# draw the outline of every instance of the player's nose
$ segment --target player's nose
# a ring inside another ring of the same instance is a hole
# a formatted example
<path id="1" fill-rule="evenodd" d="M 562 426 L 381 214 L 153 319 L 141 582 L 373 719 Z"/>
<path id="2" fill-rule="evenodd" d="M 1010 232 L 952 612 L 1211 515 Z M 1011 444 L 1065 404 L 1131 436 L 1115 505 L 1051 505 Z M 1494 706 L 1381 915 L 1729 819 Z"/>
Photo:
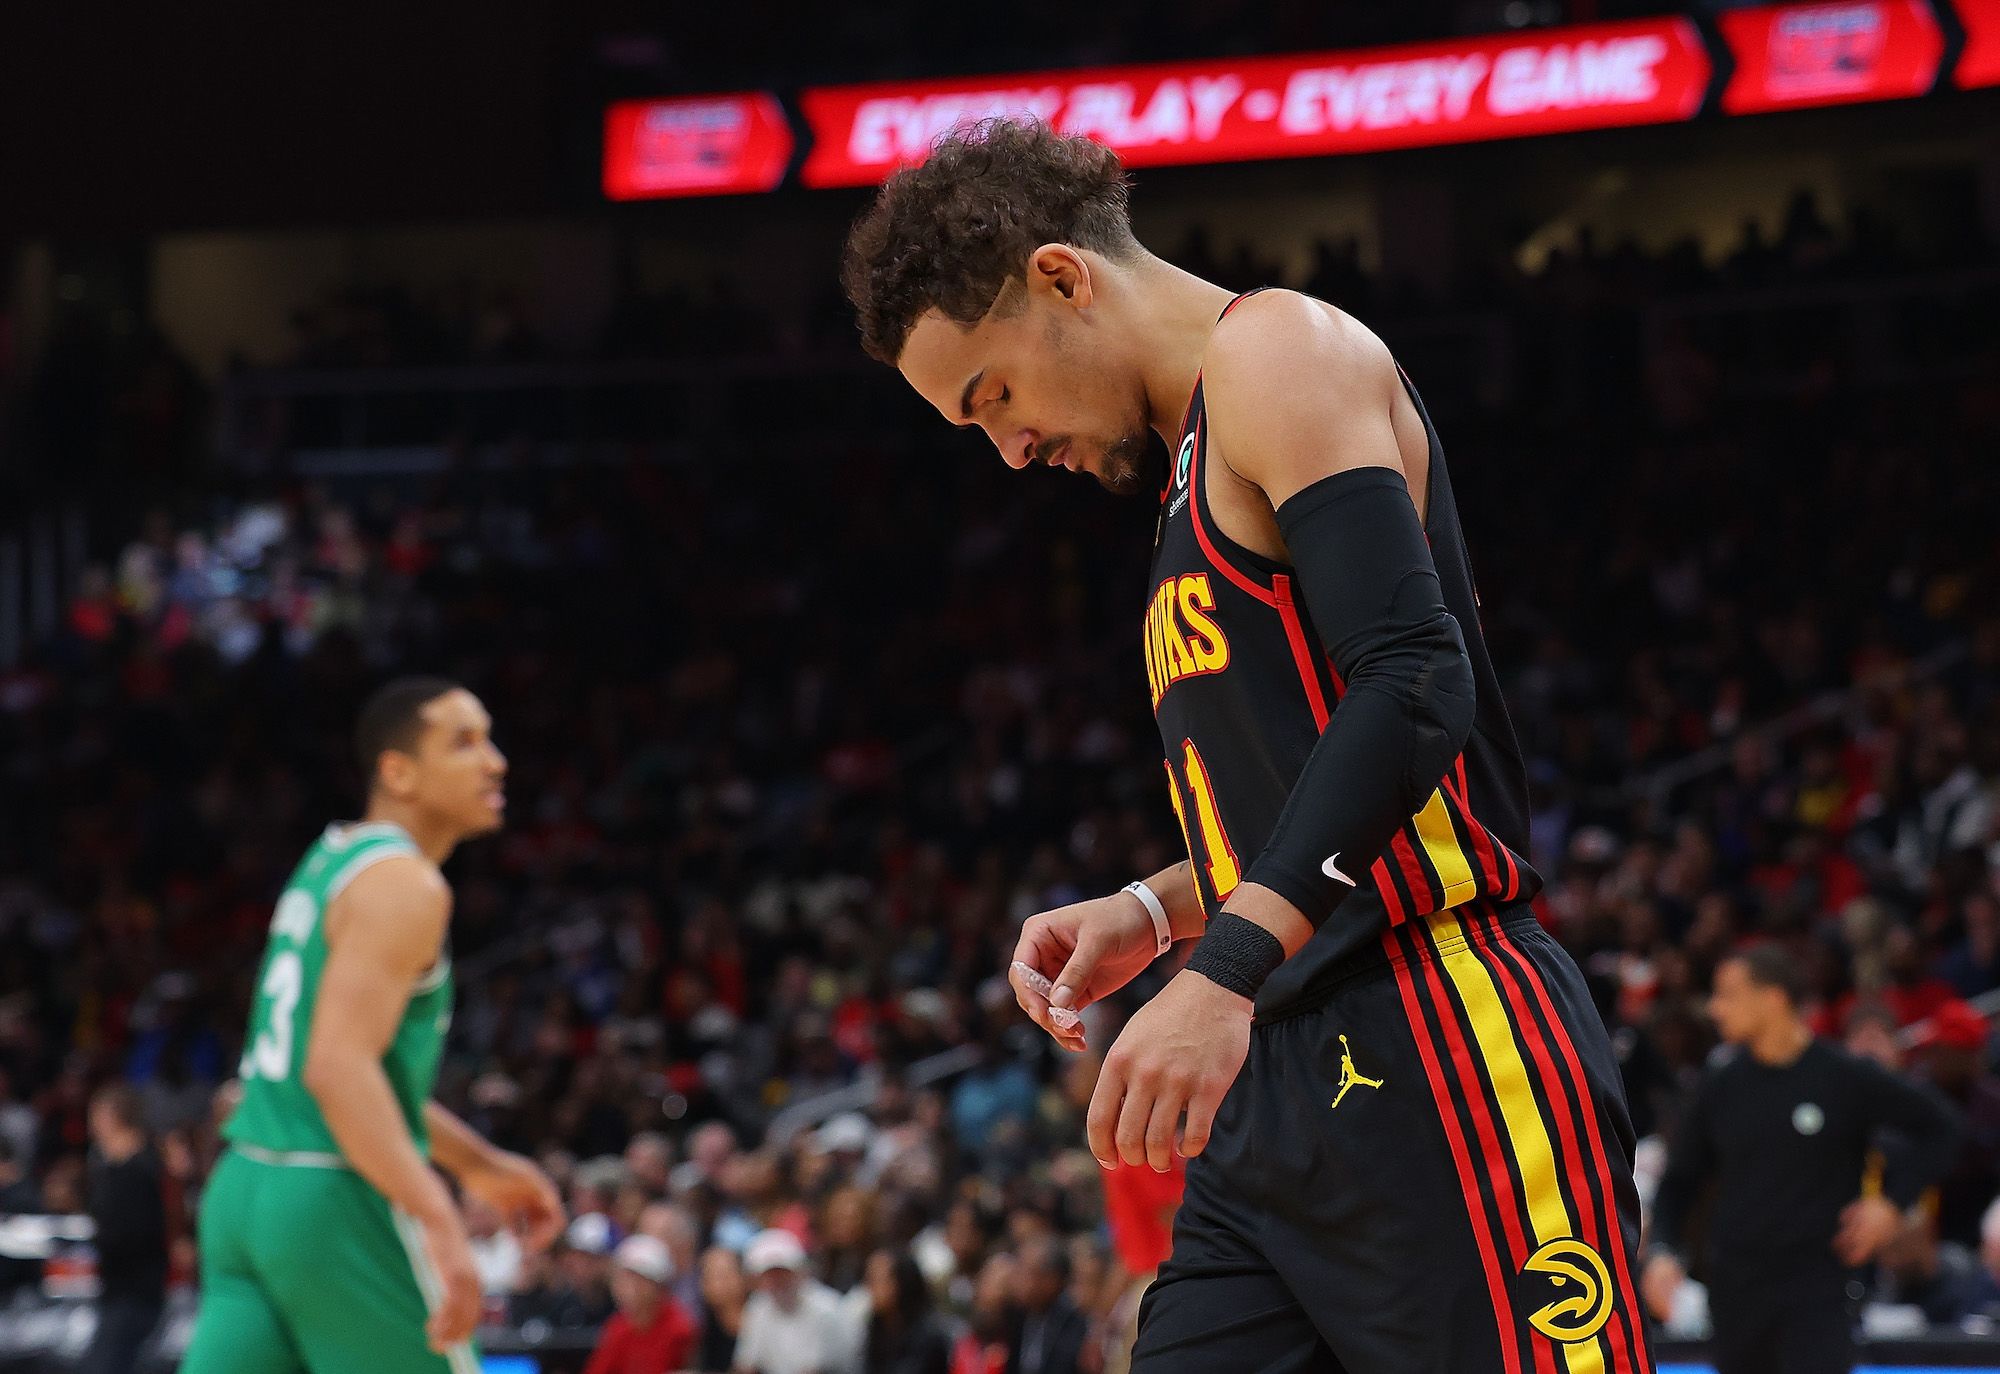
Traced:
<path id="1" fill-rule="evenodd" d="M 1016 471 L 1023 470 L 1036 462 L 1035 453 L 1038 438 L 1034 432 L 1029 430 L 1017 430 L 1007 434 L 995 434 L 993 439 L 1006 465 Z"/>

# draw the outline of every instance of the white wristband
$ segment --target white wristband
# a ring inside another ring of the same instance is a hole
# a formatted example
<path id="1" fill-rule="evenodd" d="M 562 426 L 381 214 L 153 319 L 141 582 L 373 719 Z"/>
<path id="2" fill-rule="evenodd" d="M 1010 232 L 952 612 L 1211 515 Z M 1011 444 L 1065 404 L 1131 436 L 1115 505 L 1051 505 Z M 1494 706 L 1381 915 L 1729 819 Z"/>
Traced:
<path id="1" fill-rule="evenodd" d="M 1167 952 L 1174 942 L 1169 921 L 1165 908 L 1155 893 L 1142 881 L 1134 881 L 1126 886 L 1123 891 L 1134 895 L 1146 909 L 1152 920 L 1156 936 L 1156 957 Z"/>

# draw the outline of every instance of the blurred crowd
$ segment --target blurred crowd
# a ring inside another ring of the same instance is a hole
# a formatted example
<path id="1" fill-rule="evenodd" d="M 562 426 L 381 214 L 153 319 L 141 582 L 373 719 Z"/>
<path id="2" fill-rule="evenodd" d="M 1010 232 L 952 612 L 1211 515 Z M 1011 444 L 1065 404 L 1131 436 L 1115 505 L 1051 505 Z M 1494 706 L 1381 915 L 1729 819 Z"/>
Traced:
<path id="1" fill-rule="evenodd" d="M 492 1216 L 472 1216 L 493 1322 L 516 1332 L 604 1331 L 601 1369 L 793 1370 L 815 1344 L 868 1371 L 1114 1370 L 1177 1197 L 1174 1177 L 1100 1171 L 1081 1145 L 1096 1058 L 1160 974 L 1090 1013 L 1091 1055 L 1063 1058 L 1020 1016 L 1002 975 L 1025 917 L 1165 867 L 1177 853 L 1135 635 L 1154 511 L 1049 473 L 1017 474 L 930 426 L 898 454 L 831 429 L 809 455 L 779 444 L 726 464 L 663 460 L 642 444 L 607 445 L 575 465 L 455 463 L 441 474 L 220 490 L 142 516 L 78 585 L 59 633 L 0 681 L 0 1184 L 10 1210 L 81 1211 L 90 1091 L 112 1078 L 132 1084 L 159 1144 L 176 1276 L 190 1278 L 192 1217 L 273 896 L 310 837 L 356 804 L 345 739 L 359 699 L 390 671 L 455 674 L 484 695 L 512 764 L 510 825 L 453 860 L 461 999 L 440 1096 L 498 1142 L 539 1156 L 562 1183 L 574 1221 L 552 1255 L 525 1258 Z M 1878 1299 L 1933 1324 L 1974 1325 L 1999 1308 L 2000 1096 L 1983 1009 L 2000 984 L 2000 641 L 1990 512 L 2000 508 L 2000 377 L 1989 340 L 1904 377 L 1858 379 L 1841 330 L 1794 321 L 1762 385 L 1743 387 L 1727 329 L 1637 338 L 1634 303 L 1692 266 L 1582 242 L 1550 261 L 1539 286 L 1489 300 L 1548 340 L 1498 402 L 1450 402 L 1467 378 L 1412 370 L 1442 422 L 1496 655 L 1532 772 L 1537 913 L 1585 967 L 1619 1051 L 1650 1170 L 1713 1041 L 1699 1005 L 1717 956 L 1749 940 L 1782 940 L 1812 967 L 1818 1028 L 1943 1090 L 1970 1123 L 1962 1160 L 1880 1268 Z M 1690 281 L 1711 296 L 1890 260 L 1804 206 L 1782 236 Z M 1394 303 L 1330 247 L 1314 289 L 1349 302 Z"/>
<path id="2" fill-rule="evenodd" d="M 1729 251 L 1709 256 L 1691 236 L 1656 254 L 1643 251 L 1630 239 L 1602 243 L 1586 226 L 1525 263 L 1519 253 L 1470 258 L 1448 283 L 1380 276 L 1365 270 L 1360 243 L 1352 238 L 1325 238 L 1297 270 L 1263 255 L 1250 241 L 1220 242 L 1199 226 L 1166 250 L 1177 265 L 1233 289 L 1288 284 L 1370 319 L 1418 320 L 1490 309 L 1589 318 L 1603 311 L 1629 312 L 1639 304 L 1775 286 L 1870 281 L 1922 264 L 1935 267 L 1985 260 L 1978 240 L 1934 233 L 1922 244 L 1912 242 L 1888 219 L 1860 203 L 1839 224 L 1830 221 L 1814 196 L 1801 190 L 1774 226 L 1747 218 Z M 463 279 L 421 290 L 391 278 L 348 282 L 293 312 L 288 366 L 308 369 L 520 362 L 563 356 L 535 325 L 531 310 L 517 287 Z M 788 353 L 818 356 L 852 347 L 852 314 L 833 289 L 785 314 L 749 304 L 742 286 L 726 272 L 702 282 L 648 289 L 628 267 L 589 354 L 607 358 L 716 358 Z"/>
<path id="3" fill-rule="evenodd" d="M 59 304 L 48 337 L 13 378 L 0 354 L 0 497 L 136 482 L 152 492 L 181 494 L 210 475 L 217 431 L 233 461 L 279 471 L 297 454 L 354 443 L 433 445 L 442 434 L 473 447 L 525 437 L 550 446 L 618 440 L 712 447 L 695 429 L 706 412 L 727 404 L 735 430 L 787 425 L 791 443 L 818 443 L 807 422 L 826 412 L 875 435 L 909 425 L 899 398 L 855 380 L 852 315 L 832 284 L 779 310 L 754 301 L 742 268 L 672 285 L 646 280 L 641 226 L 619 247 L 609 300 L 587 327 L 541 320 L 528 283 L 463 276 L 417 283 L 385 269 L 331 286 L 296 307 L 276 367 L 260 372 L 234 357 L 222 387 L 209 388 L 160 330 L 81 302 Z M 1198 228 L 1164 247 L 1174 261 L 1233 289 L 1288 284 L 1349 309 L 1381 331 L 1451 419 L 1472 406 L 1486 423 L 1518 434 L 1524 418 L 1576 450 L 1580 439 L 1624 443 L 1703 429 L 1724 394 L 1748 376 L 1778 378 L 1791 406 L 1815 409 L 1818 395 L 1872 367 L 1957 369 L 1982 351 L 2000 292 L 1990 281 L 1855 306 L 1826 296 L 1868 291 L 1922 274 L 1945 279 L 1988 261 L 1973 222 L 1949 216 L 1919 229 L 1859 203 L 1833 215 L 1805 190 L 1771 223 L 1749 218 L 1724 252 L 1708 252 L 1690 236 L 1657 253 L 1580 228 L 1531 245 L 1468 253 L 1447 279 L 1372 273 L 1356 240 L 1330 236 L 1293 264 Z M 717 369 L 734 390 L 674 384 L 672 368 Z M 393 379 L 430 367 L 459 369 L 455 381 L 428 390 Z M 767 375 L 761 392 L 730 370 Z"/>

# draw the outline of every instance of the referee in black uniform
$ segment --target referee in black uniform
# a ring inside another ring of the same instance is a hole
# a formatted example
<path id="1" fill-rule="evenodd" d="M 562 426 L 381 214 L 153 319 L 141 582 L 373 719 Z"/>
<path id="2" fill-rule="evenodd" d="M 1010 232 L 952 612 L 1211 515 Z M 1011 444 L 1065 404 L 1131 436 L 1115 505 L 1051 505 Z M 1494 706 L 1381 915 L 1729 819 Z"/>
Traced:
<path id="1" fill-rule="evenodd" d="M 1921 1192 L 1943 1175 L 1957 1146 L 1959 1127 L 1954 1111 L 1933 1093 L 1839 1047 L 1816 1040 L 1800 1013 L 1804 979 L 1796 962 L 1774 945 L 1735 954 L 1718 965 L 1709 1010 L 1730 1050 L 1706 1075 L 1676 1136 L 1653 1216 L 1653 1250 L 1641 1278 L 1646 1302 L 1662 1321 L 1687 1269 L 1681 1243 L 1689 1210 L 1707 1182 L 1716 1184 L 1708 1228 L 1708 1288 L 1718 1374 L 1847 1374 L 1855 1358 L 1848 1280 L 1896 1231 Z M 1897 1137 L 1897 1167 L 1882 1186 L 1867 1181 L 1870 1153 L 1888 1132 Z"/>

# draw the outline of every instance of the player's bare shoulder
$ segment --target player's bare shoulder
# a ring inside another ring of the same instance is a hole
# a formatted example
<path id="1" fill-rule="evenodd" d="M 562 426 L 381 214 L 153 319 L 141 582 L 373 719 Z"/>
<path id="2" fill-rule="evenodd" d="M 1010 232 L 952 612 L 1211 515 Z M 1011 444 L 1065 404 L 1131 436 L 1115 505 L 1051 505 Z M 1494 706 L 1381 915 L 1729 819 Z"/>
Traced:
<path id="1" fill-rule="evenodd" d="M 451 888 L 436 864 L 419 853 L 388 856 L 359 873 L 330 903 L 326 918 L 328 942 L 337 941 L 343 929 L 362 924 L 394 929 L 415 944 L 440 943 L 453 906 Z"/>
<path id="2" fill-rule="evenodd" d="M 1245 397 L 1260 402 L 1280 401 L 1284 410 L 1309 410 L 1365 398 L 1385 398 L 1392 395 L 1397 371 L 1388 347 L 1371 329 L 1338 307 L 1293 291 L 1274 288 L 1242 299 L 1217 325 L 1208 343 L 1203 362 L 1205 396 L 1210 408 L 1240 409 Z"/>
<path id="3" fill-rule="evenodd" d="M 1399 387 L 1395 362 L 1383 341 L 1357 319 L 1333 306 L 1295 292 L 1272 289 L 1243 300 L 1216 326 L 1203 360 L 1204 398 L 1213 437 L 1231 472 L 1261 488 L 1275 505 L 1318 479 L 1349 468 L 1365 466 L 1405 467 L 1393 419 Z"/>

